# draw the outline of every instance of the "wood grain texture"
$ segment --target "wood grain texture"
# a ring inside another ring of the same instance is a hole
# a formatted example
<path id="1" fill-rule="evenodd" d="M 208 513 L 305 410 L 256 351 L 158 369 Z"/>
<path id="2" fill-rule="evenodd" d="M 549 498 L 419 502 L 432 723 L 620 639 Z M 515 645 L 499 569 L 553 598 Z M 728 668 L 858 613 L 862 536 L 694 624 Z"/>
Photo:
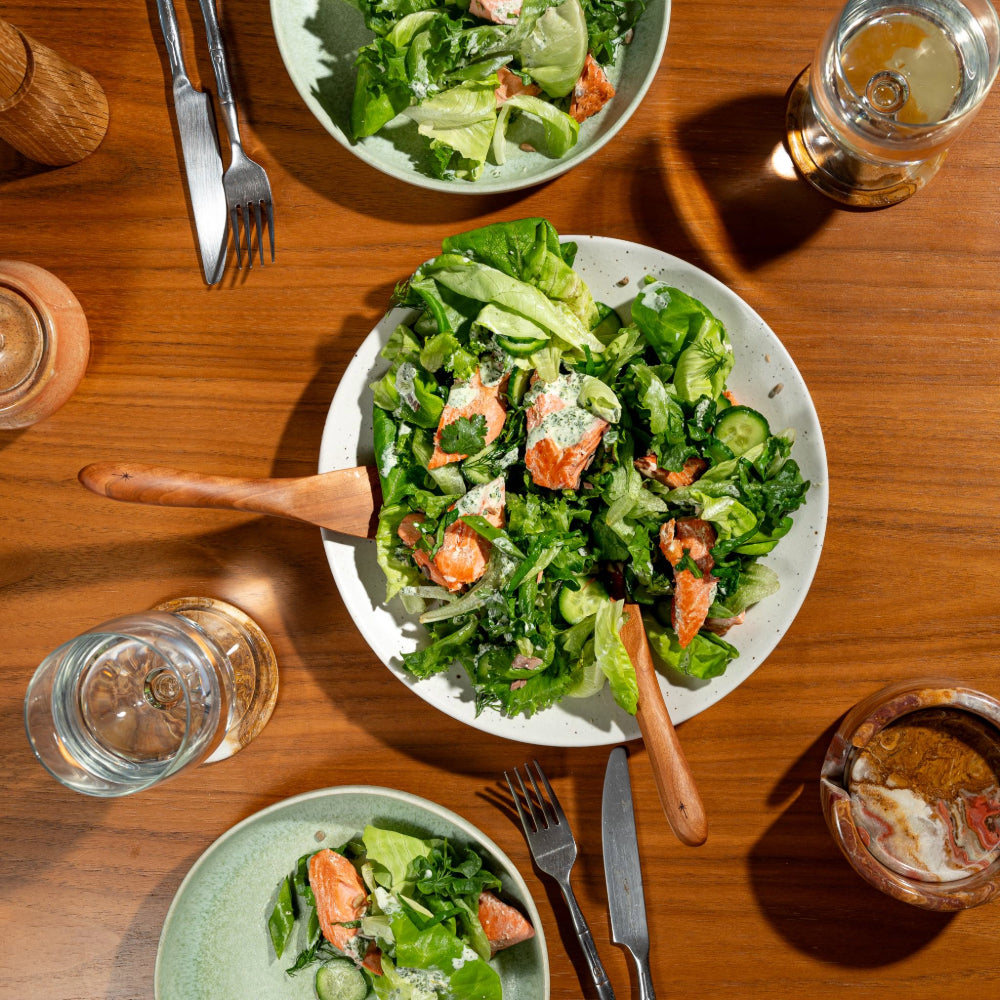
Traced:
<path id="1" fill-rule="evenodd" d="M 795 359 L 819 410 L 829 461 L 830 520 L 819 570 L 795 622 L 768 660 L 728 698 L 677 728 L 711 822 L 711 837 L 696 851 L 679 844 L 664 820 L 647 756 L 637 743 L 630 763 L 651 930 L 653 980 L 660 996 L 838 999 L 847 993 L 914 1000 L 996 994 L 1000 986 L 998 903 L 950 917 L 911 909 L 869 889 L 838 854 L 819 811 L 819 768 L 838 719 L 856 702 L 888 682 L 939 671 L 1000 697 L 997 594 L 1000 494 L 1000 240 L 1000 95 L 994 92 L 931 184 L 910 201 L 878 214 L 844 211 L 782 172 L 783 97 L 839 5 L 690 0 L 674 3 L 665 60 L 641 107 L 615 140 L 570 173 L 540 188 L 496 198 L 425 193 L 371 171 L 325 133 L 299 98 L 281 65 L 265 1 L 220 3 L 247 151 L 267 168 L 277 204 L 278 263 L 202 285 L 170 103 L 169 76 L 153 3 L 7 0 L 2 16 L 98 79 L 113 111 L 99 150 L 68 168 L 44 169 L 0 145 L 3 257 L 31 261 L 59 275 L 82 302 L 93 342 L 88 371 L 72 400 L 44 423 L 0 435 L 0 722 L 4 806 L 0 813 L 0 998 L 133 1000 L 149 996 L 160 926 L 181 880 L 200 853 L 236 822 L 285 796 L 349 781 L 389 785 L 436 800 L 484 829 L 519 866 L 540 906 L 552 964 L 552 1000 L 592 998 L 559 892 L 533 868 L 521 833 L 503 803 L 502 771 L 537 756 L 568 814 L 581 849 L 573 884 L 620 999 L 636 991 L 631 962 L 609 939 L 600 839 L 600 793 L 608 749 L 531 748 L 469 729 L 424 705 L 378 662 L 354 627 L 328 571 L 319 530 L 289 521 L 225 512 L 115 504 L 87 492 L 75 478 L 83 465 L 112 457 L 239 476 L 292 477 L 313 474 L 330 399 L 358 346 L 383 315 L 393 288 L 449 234 L 485 222 L 545 214 L 563 234 L 597 234 L 645 243 L 690 261 L 729 285 L 766 319 Z M 273 641 L 282 673 L 279 701 L 265 732 L 238 756 L 126 801 L 94 802 L 59 788 L 32 759 L 21 725 L 23 692 L 38 662 L 60 642 L 95 623 L 181 595 L 201 593 L 230 601 L 257 618 Z M 197 3 L 177 4 L 194 85 L 213 85 Z"/>
<path id="2" fill-rule="evenodd" d="M 101 86 L 91 74 L 71 63 L 47 46 L 41 44 L 17 28 L 4 24 L 0 37 L 0 60 L 8 67 L 0 76 L 0 138 L 34 161 L 51 166 L 62 166 L 78 162 L 95 150 L 103 139 L 108 128 L 109 110 L 107 98 Z M 7 84 L 17 77 L 19 71 L 21 75 L 19 86 L 8 93 Z"/>

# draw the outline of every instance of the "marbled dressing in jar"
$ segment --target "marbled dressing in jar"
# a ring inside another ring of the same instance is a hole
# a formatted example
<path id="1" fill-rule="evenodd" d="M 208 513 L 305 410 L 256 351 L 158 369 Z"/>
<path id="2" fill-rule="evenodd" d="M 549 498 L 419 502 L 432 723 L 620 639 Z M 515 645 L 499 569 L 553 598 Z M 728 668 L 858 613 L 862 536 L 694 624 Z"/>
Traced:
<path id="1" fill-rule="evenodd" d="M 1000 731 L 984 719 L 959 709 L 925 709 L 904 716 L 878 733 L 851 759 L 847 774 L 854 822 L 867 849 L 886 867 L 905 876 L 928 882 L 945 882 L 960 879 L 987 868 L 1000 854 Z"/>

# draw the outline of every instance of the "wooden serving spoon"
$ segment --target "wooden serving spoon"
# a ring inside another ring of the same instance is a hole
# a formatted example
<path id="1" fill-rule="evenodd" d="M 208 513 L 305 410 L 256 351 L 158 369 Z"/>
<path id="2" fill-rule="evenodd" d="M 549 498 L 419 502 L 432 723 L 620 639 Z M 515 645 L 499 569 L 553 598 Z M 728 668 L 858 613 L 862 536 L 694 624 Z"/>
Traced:
<path id="1" fill-rule="evenodd" d="M 344 469 L 305 477 L 278 479 L 255 479 L 202 474 L 158 466 L 127 462 L 99 462 L 85 467 L 77 474 L 81 483 L 95 493 L 117 500 L 164 506 L 225 509 L 271 515 L 313 524 L 339 533 L 360 538 L 374 538 L 381 501 L 377 469 L 369 466 Z"/>
<path id="2" fill-rule="evenodd" d="M 638 704 L 636 716 L 649 757 L 662 806 L 671 829 L 681 842 L 688 846 L 700 846 L 707 838 L 707 820 L 700 796 L 662 695 L 655 669 L 639 606 L 627 601 L 623 607 L 627 618 L 620 631 L 620 635 L 634 666 L 638 688 Z"/>
<path id="3" fill-rule="evenodd" d="M 306 477 L 281 479 L 254 479 L 202 474 L 132 462 L 101 462 L 86 466 L 79 473 L 79 481 L 93 492 L 117 500 L 164 506 L 225 509 L 271 515 L 313 524 L 335 532 L 361 538 L 374 538 L 381 498 L 377 470 L 369 466 L 338 470 Z M 707 839 L 707 824 L 703 805 L 662 696 L 638 605 L 627 601 L 624 609 L 628 617 L 620 633 L 635 669 L 638 687 L 637 719 L 649 756 L 664 812 L 677 838 L 686 845 L 698 846 Z"/>

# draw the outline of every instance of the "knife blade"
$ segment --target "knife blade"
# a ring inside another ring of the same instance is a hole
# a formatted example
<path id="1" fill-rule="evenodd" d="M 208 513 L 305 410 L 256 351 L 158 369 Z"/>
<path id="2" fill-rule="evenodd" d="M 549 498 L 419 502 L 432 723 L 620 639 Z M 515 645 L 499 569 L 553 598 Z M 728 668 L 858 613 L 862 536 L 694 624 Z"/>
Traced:
<path id="1" fill-rule="evenodd" d="M 183 57 L 178 23 L 172 0 L 156 0 L 173 82 L 173 97 L 185 168 L 197 235 L 203 274 L 207 284 L 212 285 L 221 280 L 225 265 L 228 239 L 228 215 L 223 183 L 223 167 L 214 115 L 209 95 L 194 88 L 188 77 Z"/>
<path id="2" fill-rule="evenodd" d="M 636 964 L 641 1000 L 656 1000 L 649 965 L 649 936 L 643 889 L 627 753 L 624 747 L 620 746 L 611 751 L 605 775 L 602 804 L 602 840 L 605 874 L 613 942 L 626 948 L 631 954 Z"/>

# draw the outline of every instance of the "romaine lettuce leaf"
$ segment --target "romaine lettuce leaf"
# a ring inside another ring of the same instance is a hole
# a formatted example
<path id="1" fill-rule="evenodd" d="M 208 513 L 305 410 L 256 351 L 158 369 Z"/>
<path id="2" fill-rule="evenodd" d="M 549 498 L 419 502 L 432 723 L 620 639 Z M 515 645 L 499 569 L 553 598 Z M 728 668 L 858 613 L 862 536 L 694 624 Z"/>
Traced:
<path id="1" fill-rule="evenodd" d="M 521 44 L 519 53 L 522 66 L 550 97 L 563 98 L 570 92 L 580 76 L 588 50 L 588 35 L 586 18 L 580 0 L 564 0 L 549 7 L 535 22 L 530 32 Z"/>
<path id="2" fill-rule="evenodd" d="M 616 703 L 627 712 L 634 716 L 638 701 L 638 687 L 633 666 L 619 633 L 623 622 L 624 601 L 610 601 L 599 606 L 595 617 L 594 648 L 596 661 L 607 678 Z"/>
<path id="3" fill-rule="evenodd" d="M 651 616 L 645 616 L 647 635 L 651 649 L 664 664 L 685 674 L 701 679 L 709 679 L 724 673 L 729 663 L 738 656 L 738 650 L 720 637 L 707 632 L 698 632 L 687 648 L 681 648 L 676 634 L 672 629 L 662 625 Z"/>

